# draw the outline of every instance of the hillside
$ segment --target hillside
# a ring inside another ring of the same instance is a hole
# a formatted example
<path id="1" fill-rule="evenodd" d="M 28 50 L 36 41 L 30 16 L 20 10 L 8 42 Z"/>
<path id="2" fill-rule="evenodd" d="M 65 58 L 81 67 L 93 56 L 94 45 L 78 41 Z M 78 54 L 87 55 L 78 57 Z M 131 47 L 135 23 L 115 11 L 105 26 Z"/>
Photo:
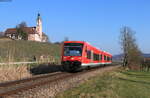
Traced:
<path id="1" fill-rule="evenodd" d="M 0 40 L 0 62 L 5 62 L 22 61 L 32 61 L 34 60 L 34 56 L 38 62 L 41 58 L 42 56 L 42 60 L 44 58 L 52 60 L 59 61 L 60 59 L 60 45 L 56 44 L 47 43 L 43 43 L 30 41 L 17 40 L 19 41 L 13 40 L 9 40 L 11 41 L 5 40 Z"/>

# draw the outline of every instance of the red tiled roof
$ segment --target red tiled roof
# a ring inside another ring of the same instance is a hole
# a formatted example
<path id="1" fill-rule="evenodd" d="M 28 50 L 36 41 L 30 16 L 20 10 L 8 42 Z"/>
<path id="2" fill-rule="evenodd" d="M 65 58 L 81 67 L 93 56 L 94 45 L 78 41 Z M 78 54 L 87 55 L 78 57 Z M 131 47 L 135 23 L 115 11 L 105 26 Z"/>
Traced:
<path id="1" fill-rule="evenodd" d="M 33 34 L 38 33 L 36 31 L 36 27 L 25 27 L 23 28 L 22 28 L 24 32 L 28 33 L 29 34 Z M 17 33 L 17 32 L 16 28 L 8 28 L 5 32 L 5 34 L 13 34 Z"/>

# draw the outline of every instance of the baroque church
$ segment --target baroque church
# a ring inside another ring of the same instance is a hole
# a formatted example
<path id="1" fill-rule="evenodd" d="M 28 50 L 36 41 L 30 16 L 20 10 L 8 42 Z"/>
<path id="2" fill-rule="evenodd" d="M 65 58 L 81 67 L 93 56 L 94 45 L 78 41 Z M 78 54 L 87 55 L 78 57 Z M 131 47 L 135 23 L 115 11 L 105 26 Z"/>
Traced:
<path id="1" fill-rule="evenodd" d="M 36 27 L 26 27 L 22 28 L 24 32 L 26 32 L 28 36 L 28 40 L 33 41 L 43 42 L 47 42 L 48 40 L 47 36 L 43 33 L 45 32 L 42 32 L 42 20 L 40 15 L 38 12 L 37 21 L 36 19 L 37 24 Z M 5 32 L 5 36 L 6 36 L 12 39 L 16 40 L 20 40 L 23 39 L 19 36 L 15 36 L 17 35 L 17 29 L 15 28 L 8 28 Z"/>

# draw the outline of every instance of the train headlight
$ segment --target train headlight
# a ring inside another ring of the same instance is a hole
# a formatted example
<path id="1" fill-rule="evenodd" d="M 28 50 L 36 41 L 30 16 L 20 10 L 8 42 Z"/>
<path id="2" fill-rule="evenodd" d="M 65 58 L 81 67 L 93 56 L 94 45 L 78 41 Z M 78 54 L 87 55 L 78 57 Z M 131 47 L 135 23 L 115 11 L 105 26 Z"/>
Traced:
<path id="1" fill-rule="evenodd" d="M 80 59 L 81 59 L 81 57 L 77 58 Z"/>
<path id="2" fill-rule="evenodd" d="M 71 60 L 74 60 L 74 58 L 71 58 Z"/>

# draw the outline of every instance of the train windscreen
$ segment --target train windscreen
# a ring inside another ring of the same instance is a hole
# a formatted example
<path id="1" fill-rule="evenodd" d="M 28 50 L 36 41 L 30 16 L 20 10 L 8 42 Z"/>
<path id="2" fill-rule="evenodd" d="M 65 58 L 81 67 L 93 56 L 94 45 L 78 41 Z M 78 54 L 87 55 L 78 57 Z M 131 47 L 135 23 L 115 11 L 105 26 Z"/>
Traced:
<path id="1" fill-rule="evenodd" d="M 64 56 L 82 56 L 82 54 L 83 44 L 79 43 L 64 43 Z"/>

